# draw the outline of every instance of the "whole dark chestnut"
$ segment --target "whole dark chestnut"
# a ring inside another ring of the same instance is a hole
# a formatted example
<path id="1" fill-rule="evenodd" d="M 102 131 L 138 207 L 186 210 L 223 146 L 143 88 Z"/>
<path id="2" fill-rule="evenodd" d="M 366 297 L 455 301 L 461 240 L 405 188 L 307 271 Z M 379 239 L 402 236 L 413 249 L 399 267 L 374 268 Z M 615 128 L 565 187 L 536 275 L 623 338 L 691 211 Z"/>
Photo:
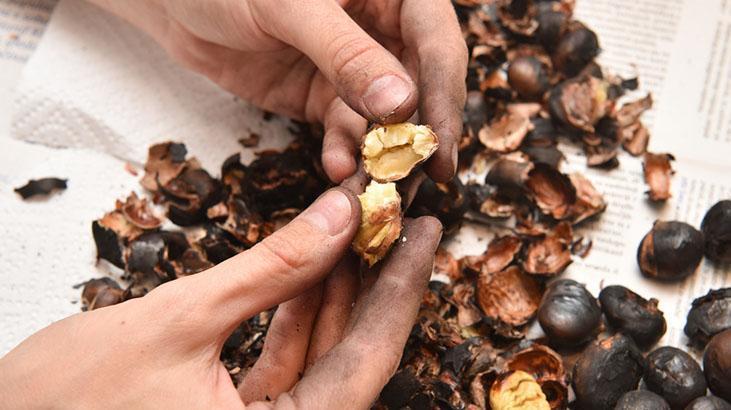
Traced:
<path id="1" fill-rule="evenodd" d="M 575 22 L 561 38 L 553 54 L 553 63 L 556 69 L 568 77 L 572 77 L 576 75 L 599 54 L 600 50 L 597 35 L 581 23 Z"/>
<path id="2" fill-rule="evenodd" d="M 709 343 L 704 354 L 703 363 L 705 375 L 710 389 L 715 395 L 720 397 L 727 401 L 731 400 L 731 329 L 722 332 L 713 337 Z"/>
<path id="3" fill-rule="evenodd" d="M 613 409 L 617 402 L 625 393 L 636 389 L 644 369 L 644 358 L 632 339 L 620 333 L 592 344 L 583 352 L 575 364 L 573 372 L 572 385 L 576 398 L 576 409 L 604 410 Z"/>
<path id="4" fill-rule="evenodd" d="M 546 71 L 542 63 L 536 58 L 532 56 L 525 56 L 514 59 L 510 64 L 508 71 L 508 81 L 511 87 L 522 97 L 528 99 L 540 99 L 547 90 L 550 85 Z"/>
<path id="5" fill-rule="evenodd" d="M 677 280 L 682 279 L 694 273 L 697 269 L 703 256 L 703 234 L 687 223 L 676 221 L 656 221 L 651 231 L 647 233 L 641 242 L 636 255 L 641 272 L 648 277 L 663 280 Z"/>
<path id="6" fill-rule="evenodd" d="M 614 409 L 617 410 L 670 410 L 670 407 L 666 401 L 660 396 L 652 392 L 645 390 L 636 390 L 625 393 L 620 399 Z"/>
<path id="7" fill-rule="evenodd" d="M 562 32 L 568 20 L 567 14 L 562 11 L 553 9 L 553 2 L 538 2 L 536 19 L 538 26 L 536 33 L 536 37 L 539 43 L 549 52 L 554 50 L 559 40 Z"/>
<path id="8" fill-rule="evenodd" d="M 692 302 L 692 306 L 688 314 L 684 331 L 692 343 L 700 347 L 704 346 L 715 335 L 727 329 L 731 329 L 731 288 L 721 288 L 723 289 L 711 290 L 705 295 L 696 299 Z"/>
<path id="9" fill-rule="evenodd" d="M 731 410 L 731 404 L 717 397 L 713 396 L 704 396 L 696 399 L 687 406 L 684 410 Z"/>
<path id="10" fill-rule="evenodd" d="M 551 344 L 563 346 L 575 346 L 588 341 L 597 334 L 601 323 L 601 311 L 597 301 L 585 287 L 577 282 L 569 279 L 563 279 L 551 283 L 543 296 L 538 312 L 538 318 L 540 325 L 548 337 Z"/>
<path id="11" fill-rule="evenodd" d="M 711 260 L 718 263 L 731 263 L 731 200 L 722 200 L 711 207 L 707 212 L 701 224 L 701 231 L 703 232 L 705 240 L 705 255 Z"/>
<path id="12" fill-rule="evenodd" d="M 662 311 L 657 308 L 658 301 L 654 299 L 647 300 L 623 286 L 616 285 L 606 287 L 600 292 L 599 300 L 607 321 L 611 327 L 631 337 L 643 349 L 651 347 L 663 336 L 666 330 L 666 322 Z"/>
<path id="13" fill-rule="evenodd" d="M 706 394 L 707 385 L 703 372 L 696 360 L 687 353 L 674 347 L 666 346 L 655 350 L 646 357 L 647 363 L 644 378 L 645 383 L 648 389 L 662 396 L 673 409 L 683 409 L 693 400 Z"/>

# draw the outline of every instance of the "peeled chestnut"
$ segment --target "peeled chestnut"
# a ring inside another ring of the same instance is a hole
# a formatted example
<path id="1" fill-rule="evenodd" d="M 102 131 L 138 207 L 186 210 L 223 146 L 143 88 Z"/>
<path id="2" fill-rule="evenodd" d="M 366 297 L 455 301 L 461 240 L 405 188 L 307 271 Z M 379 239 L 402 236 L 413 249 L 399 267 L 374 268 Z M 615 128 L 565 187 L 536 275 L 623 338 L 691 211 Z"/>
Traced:
<path id="1" fill-rule="evenodd" d="M 396 181 L 408 176 L 414 167 L 428 159 L 438 148 L 438 137 L 429 126 L 406 123 L 381 125 L 375 127 L 366 134 L 361 149 L 364 167 L 369 176 L 381 183 Z"/>
<path id="2" fill-rule="evenodd" d="M 654 299 L 647 300 L 623 286 L 616 285 L 606 287 L 600 292 L 599 300 L 607 321 L 611 327 L 631 337 L 641 348 L 647 348 L 655 344 L 664 334 L 666 330 L 666 323 L 663 313 L 657 308 L 658 301 Z"/>
<path id="3" fill-rule="evenodd" d="M 703 372 L 696 360 L 687 353 L 674 347 L 666 346 L 655 350 L 646 357 L 647 365 L 645 371 L 644 380 L 648 389 L 662 396 L 673 409 L 683 409 L 693 400 L 706 394 L 707 385 Z"/>
<path id="4" fill-rule="evenodd" d="M 718 334 L 712 338 L 707 347 L 703 359 L 703 365 L 706 378 L 710 389 L 715 395 L 720 397 L 727 401 L 731 400 L 731 328 Z"/>
<path id="5" fill-rule="evenodd" d="M 364 193 L 358 196 L 361 206 L 361 222 L 353 242 L 353 249 L 371 267 L 386 255 L 400 234 L 402 226 L 401 205 L 401 198 L 397 191 L 394 183 L 381 184 L 375 181 L 371 181 Z"/>
<path id="6" fill-rule="evenodd" d="M 547 399 L 540 386 L 531 375 L 525 372 L 519 370 L 509 372 L 498 377 L 491 387 L 489 395 L 490 407 L 494 410 L 507 410 L 521 408 L 540 410 L 549 410 L 550 408 Z"/>
<path id="7" fill-rule="evenodd" d="M 714 396 L 704 396 L 696 399 L 687 406 L 684 410 L 731 410 L 731 404 L 730 404 L 722 399 Z"/>
<path id="8" fill-rule="evenodd" d="M 723 289 L 711 290 L 705 295 L 696 299 L 692 302 L 692 306 L 688 314 L 684 331 L 692 343 L 698 346 L 704 346 L 715 335 L 727 329 L 731 329 L 731 288 L 721 288 Z"/>
<path id="9" fill-rule="evenodd" d="M 546 71 L 542 63 L 536 57 L 530 56 L 525 56 L 514 59 L 510 64 L 508 71 L 508 81 L 511 87 L 522 97 L 528 99 L 540 99 L 547 90 L 550 84 Z"/>
<path id="10" fill-rule="evenodd" d="M 598 302 L 584 286 L 575 281 L 568 279 L 562 279 L 551 283 L 543 296 L 538 312 L 538 319 L 541 327 L 548 337 L 549 343 L 562 346 L 575 346 L 588 341 L 597 334 L 601 323 L 601 312 Z"/>
<path id="11" fill-rule="evenodd" d="M 578 409 L 607 410 L 613 409 L 617 402 L 625 393 L 636 389 L 643 372 L 644 364 L 644 358 L 632 339 L 620 333 L 592 344 L 583 352 L 574 366 L 572 384 Z"/>
<path id="12" fill-rule="evenodd" d="M 597 35 L 591 30 L 577 22 L 574 27 L 561 37 L 553 55 L 553 62 L 555 67 L 561 72 L 568 77 L 572 77 L 576 75 L 599 54 L 600 50 Z"/>
<path id="13" fill-rule="evenodd" d="M 648 277 L 663 280 L 679 280 L 695 273 L 703 256 L 703 234 L 687 223 L 676 221 L 656 221 L 651 230 L 642 240 L 638 249 L 637 258 L 641 272 Z"/>
<path id="14" fill-rule="evenodd" d="M 620 399 L 614 409 L 617 410 L 670 410 L 670 407 L 666 401 L 660 396 L 650 391 L 644 390 L 636 390 L 625 393 Z"/>
<path id="15" fill-rule="evenodd" d="M 711 260 L 718 263 L 731 263 L 731 200 L 722 200 L 711 207 L 707 212 L 701 224 L 701 231 L 703 232 L 705 240 L 705 255 Z"/>

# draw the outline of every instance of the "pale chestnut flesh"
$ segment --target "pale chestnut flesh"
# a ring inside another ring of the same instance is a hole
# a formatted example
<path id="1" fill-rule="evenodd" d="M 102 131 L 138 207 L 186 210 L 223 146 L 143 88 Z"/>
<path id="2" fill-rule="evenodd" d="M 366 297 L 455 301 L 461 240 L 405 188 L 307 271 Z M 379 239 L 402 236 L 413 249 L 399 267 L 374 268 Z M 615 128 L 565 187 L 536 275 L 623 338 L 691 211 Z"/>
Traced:
<path id="1" fill-rule="evenodd" d="M 361 222 L 353 243 L 353 248 L 358 255 L 371 266 L 372 266 L 385 256 L 400 234 L 402 226 L 401 205 L 401 199 L 396 189 L 395 183 L 387 183 L 383 184 L 373 181 L 367 187 L 364 193 L 358 196 L 362 208 Z"/>
<path id="2" fill-rule="evenodd" d="M 364 139 L 362 150 L 364 168 L 371 178 L 379 182 L 390 182 L 399 180 L 406 177 L 416 166 L 429 158 L 438 149 L 438 139 L 435 133 L 427 126 L 408 123 L 377 126 L 367 133 Z"/>

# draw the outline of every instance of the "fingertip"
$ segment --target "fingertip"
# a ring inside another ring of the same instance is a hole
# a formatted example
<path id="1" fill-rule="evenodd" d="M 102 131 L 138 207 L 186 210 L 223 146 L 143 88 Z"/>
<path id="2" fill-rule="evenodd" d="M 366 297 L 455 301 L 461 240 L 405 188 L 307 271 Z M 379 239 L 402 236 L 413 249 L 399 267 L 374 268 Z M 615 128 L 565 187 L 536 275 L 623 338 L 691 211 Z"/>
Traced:
<path id="1" fill-rule="evenodd" d="M 344 180 L 355 173 L 357 165 L 354 156 L 346 149 L 341 148 L 338 146 L 323 148 L 322 159 L 323 168 L 329 179 L 335 184 L 339 184 Z"/>
<path id="2" fill-rule="evenodd" d="M 451 139 L 442 143 L 438 149 L 425 165 L 425 169 L 428 176 L 434 181 L 440 183 L 446 183 L 452 180 L 456 175 L 458 163 L 458 146 Z"/>
<path id="3" fill-rule="evenodd" d="M 431 246 L 432 244 L 435 252 L 443 233 L 443 226 L 439 219 L 432 216 L 423 216 L 415 219 L 409 220 L 405 223 L 404 236 L 410 234 L 417 233 L 421 236 L 429 240 Z"/>

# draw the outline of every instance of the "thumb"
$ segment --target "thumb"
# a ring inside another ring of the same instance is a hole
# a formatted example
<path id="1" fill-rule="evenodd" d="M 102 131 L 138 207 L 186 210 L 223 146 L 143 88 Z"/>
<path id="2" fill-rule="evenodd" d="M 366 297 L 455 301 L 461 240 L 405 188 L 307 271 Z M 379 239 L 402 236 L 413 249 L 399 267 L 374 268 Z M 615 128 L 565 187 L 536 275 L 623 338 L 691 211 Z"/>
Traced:
<path id="1" fill-rule="evenodd" d="M 263 0 L 250 2 L 254 18 L 262 29 L 271 35 L 295 47 L 307 55 L 334 86 L 339 96 L 354 110 L 371 121 L 381 123 L 405 121 L 415 112 L 418 100 L 417 89 L 414 82 L 398 59 L 363 30 L 335 0 L 302 1 L 298 0 L 283 0 L 279 1 Z"/>
<path id="2" fill-rule="evenodd" d="M 204 327 L 201 332 L 226 336 L 240 323 L 256 314 L 293 298 L 309 289 L 327 276 L 349 247 L 360 220 L 360 205 L 353 193 L 341 188 L 335 188 L 326 192 L 307 209 L 287 225 L 252 248 L 205 271 L 176 281 L 186 288 L 184 293 L 195 298 L 196 314 L 202 315 L 198 323 L 202 323 Z"/>

